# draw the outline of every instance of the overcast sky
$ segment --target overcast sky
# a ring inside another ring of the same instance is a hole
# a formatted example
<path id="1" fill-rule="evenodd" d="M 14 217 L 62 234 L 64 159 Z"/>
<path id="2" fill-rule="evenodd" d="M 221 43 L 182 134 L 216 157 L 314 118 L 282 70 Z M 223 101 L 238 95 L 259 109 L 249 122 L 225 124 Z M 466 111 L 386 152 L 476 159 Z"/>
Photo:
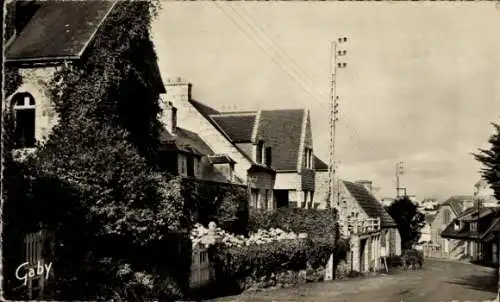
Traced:
<path id="1" fill-rule="evenodd" d="M 490 2 L 475 3 L 439 2 L 172 2 L 163 2 L 162 9 L 153 27 L 153 33 L 163 78 L 180 76 L 192 82 L 194 98 L 222 110 L 268 108 L 309 108 L 311 112 L 315 153 L 327 163 L 328 159 L 328 109 L 330 41 L 347 34 L 347 67 L 337 75 L 341 115 L 338 125 L 336 154 L 340 163 L 339 174 L 348 180 L 368 179 L 381 188 L 380 195 L 395 196 L 395 165 L 400 160 L 406 161 L 406 172 L 401 181 L 408 189 L 408 193 L 423 197 L 445 198 L 451 195 L 472 194 L 474 184 L 479 178 L 479 165 L 469 153 L 488 146 L 487 140 L 492 131 L 489 121 L 498 121 L 500 114 L 500 9 Z"/>

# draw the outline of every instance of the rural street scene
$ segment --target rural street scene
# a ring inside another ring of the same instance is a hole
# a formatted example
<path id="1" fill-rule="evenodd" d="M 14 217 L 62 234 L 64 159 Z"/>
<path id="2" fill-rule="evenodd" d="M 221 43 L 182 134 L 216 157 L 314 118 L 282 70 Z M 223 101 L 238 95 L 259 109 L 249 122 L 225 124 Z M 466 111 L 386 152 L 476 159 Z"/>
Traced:
<path id="1" fill-rule="evenodd" d="M 196 1 L 131 0 L 75 1 L 9 0 L 4 4 L 1 151 L 3 297 L 8 300 L 163 301 L 496 301 L 500 301 L 500 35 L 500 6 L 492 2 Z"/>

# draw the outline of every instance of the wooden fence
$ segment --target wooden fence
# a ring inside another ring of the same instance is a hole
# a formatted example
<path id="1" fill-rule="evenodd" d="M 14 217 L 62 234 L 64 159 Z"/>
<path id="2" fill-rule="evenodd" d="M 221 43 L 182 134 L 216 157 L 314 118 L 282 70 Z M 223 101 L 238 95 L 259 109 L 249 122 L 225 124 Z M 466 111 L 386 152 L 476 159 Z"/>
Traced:
<path id="1" fill-rule="evenodd" d="M 190 284 L 191 288 L 197 288 L 202 287 L 208 284 L 212 280 L 213 276 L 213 271 L 209 260 L 208 253 L 208 249 L 202 246 L 193 248 L 192 255 L 191 271 Z"/>
<path id="2" fill-rule="evenodd" d="M 45 264 L 49 265 L 53 249 L 53 242 L 54 244 L 52 233 L 46 230 L 41 230 L 37 232 L 27 234 L 24 239 L 24 253 L 28 267 L 37 269 L 38 266 L 45 267 Z M 29 299 L 43 299 L 45 289 L 47 281 L 45 270 L 42 274 L 35 274 L 35 276 L 27 278 L 27 293 Z M 51 264 L 49 278 L 53 278 L 53 268 Z"/>

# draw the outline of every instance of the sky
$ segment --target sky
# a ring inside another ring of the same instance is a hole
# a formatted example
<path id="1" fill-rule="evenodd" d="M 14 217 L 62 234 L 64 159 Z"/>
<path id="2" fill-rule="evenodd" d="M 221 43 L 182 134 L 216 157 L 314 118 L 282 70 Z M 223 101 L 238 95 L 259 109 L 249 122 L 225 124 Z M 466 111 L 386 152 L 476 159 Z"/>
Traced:
<path id="1" fill-rule="evenodd" d="M 327 162 L 329 134 L 328 117 L 330 58 L 330 42 L 345 35 L 349 40 L 341 46 L 348 54 L 341 59 L 348 64 L 337 75 L 337 93 L 340 99 L 340 117 L 337 123 L 335 151 L 339 176 L 349 180 L 371 179 L 380 197 L 395 195 L 397 161 L 405 161 L 401 185 L 419 198 L 430 197 L 444 199 L 452 195 L 470 195 L 480 176 L 478 172 L 481 167 L 470 153 L 489 146 L 487 141 L 493 130 L 489 122 L 500 122 L 500 30 L 500 7 L 491 2 L 242 2 L 165 2 L 151 29 L 163 78 L 181 77 L 193 84 L 192 92 L 195 99 L 223 111 L 290 108 L 306 108 L 310 110 L 315 154 Z"/>

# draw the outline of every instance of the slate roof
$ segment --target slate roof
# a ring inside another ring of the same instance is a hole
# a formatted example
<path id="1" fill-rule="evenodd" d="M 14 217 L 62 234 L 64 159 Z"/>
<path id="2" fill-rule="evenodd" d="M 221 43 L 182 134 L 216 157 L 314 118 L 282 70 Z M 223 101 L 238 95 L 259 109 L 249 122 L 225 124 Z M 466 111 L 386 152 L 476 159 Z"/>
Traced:
<path id="1" fill-rule="evenodd" d="M 211 115 L 210 116 L 222 129 L 231 139 L 234 143 L 251 142 L 254 125 L 255 123 L 256 113 L 251 113 L 243 114 L 231 113 L 233 114 Z"/>
<path id="2" fill-rule="evenodd" d="M 315 170 L 318 171 L 328 171 L 328 165 L 323 161 L 315 155 L 314 156 L 314 162 Z"/>
<path id="3" fill-rule="evenodd" d="M 473 239 L 490 240 L 494 239 L 494 233 L 500 231 L 500 219 L 498 216 L 500 213 L 500 209 L 498 208 L 484 207 L 479 210 L 479 217 L 477 216 L 478 210 L 472 208 L 465 211 L 466 214 L 461 216 L 461 218 L 454 219 L 441 233 L 441 237 L 455 239 L 467 239 L 471 240 Z M 455 225 L 458 221 L 463 220 L 468 222 L 475 221 L 468 219 L 472 214 L 476 214 L 476 220 L 479 219 L 479 231 L 473 231 L 470 229 L 468 224 L 458 230 L 455 230 Z"/>
<path id="4" fill-rule="evenodd" d="M 210 114 L 211 115 L 220 114 L 220 112 L 215 109 L 211 107 L 201 103 L 195 100 L 191 99 L 188 101 L 203 115 L 207 118 L 209 119 Z"/>
<path id="5" fill-rule="evenodd" d="M 259 124 L 257 126 L 257 137 L 263 139 L 266 145 L 272 148 L 272 167 L 278 171 L 288 171 L 292 172 L 297 171 L 299 156 L 300 140 L 302 132 L 302 126 L 304 117 L 306 113 L 306 109 L 284 109 L 282 110 L 262 110 L 260 114 Z M 211 107 L 194 100 L 190 100 L 191 104 L 210 122 L 239 149 L 244 156 L 251 160 L 248 154 L 237 145 L 243 142 L 250 142 L 252 137 L 253 125 L 256 120 L 256 112 L 244 112 L 246 113 L 230 112 L 222 113 Z M 320 167 L 327 169 L 326 163 L 323 165 L 319 162 Z"/>
<path id="6" fill-rule="evenodd" d="M 300 141 L 304 116 L 307 112 L 303 109 L 287 109 L 285 110 L 262 110 L 257 132 L 257 136 L 263 139 L 266 145 L 272 147 L 273 157 L 272 162 L 274 168 L 278 171 L 297 171 L 299 156 Z"/>
<path id="7" fill-rule="evenodd" d="M 441 204 L 441 206 L 448 205 L 452 209 L 456 216 L 460 215 L 465 209 L 464 208 L 464 204 L 465 202 L 469 202 L 474 200 L 474 196 L 470 196 L 464 195 L 466 196 L 453 196 Z"/>
<path id="8" fill-rule="evenodd" d="M 66 59 L 78 59 L 82 54 L 87 46 L 102 23 L 117 1 L 42 1 L 39 8 L 23 29 L 9 46 L 5 53 L 7 61 L 28 61 L 43 60 Z"/>
<path id="9" fill-rule="evenodd" d="M 363 185 L 347 181 L 343 181 L 345 186 L 350 193 L 360 206 L 366 213 L 370 218 L 381 218 L 381 226 L 384 228 L 391 228 L 397 226 L 395 222 L 392 218 L 379 202 Z"/>
<path id="10" fill-rule="evenodd" d="M 235 162 L 232 158 L 225 154 L 215 154 L 217 155 L 212 155 L 208 157 L 208 161 L 209 160 L 211 164 L 222 164 L 231 163 L 235 163 Z"/>
<path id="11" fill-rule="evenodd" d="M 196 154 L 201 155 L 210 155 L 214 154 L 213 150 L 195 133 L 185 129 L 177 127 L 176 131 L 174 135 L 165 129 L 160 133 L 160 142 L 163 143 L 163 148 L 174 148 L 174 150 L 182 151 Z"/>

